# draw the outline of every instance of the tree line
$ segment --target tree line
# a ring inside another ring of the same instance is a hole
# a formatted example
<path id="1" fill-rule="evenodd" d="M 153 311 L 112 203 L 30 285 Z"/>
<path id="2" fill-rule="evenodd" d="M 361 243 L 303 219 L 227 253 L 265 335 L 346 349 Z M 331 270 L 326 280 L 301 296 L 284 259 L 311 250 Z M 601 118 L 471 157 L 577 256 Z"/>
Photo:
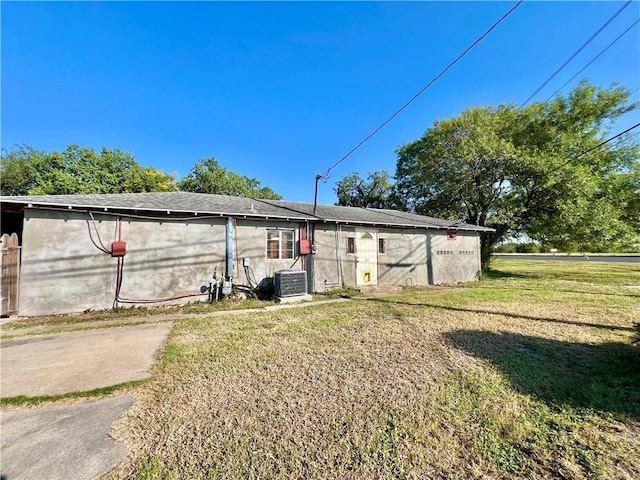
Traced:
<path id="1" fill-rule="evenodd" d="M 268 187 L 263 187 L 257 179 L 240 175 L 221 166 L 215 158 L 204 159 L 195 164 L 187 175 L 178 181 L 175 174 L 168 174 L 151 167 L 144 167 L 137 163 L 131 154 L 117 149 L 111 150 L 103 148 L 98 152 L 92 149 L 82 148 L 76 145 L 71 145 L 61 152 L 46 152 L 38 151 L 28 146 L 19 146 L 10 151 L 3 151 L 0 166 L 0 187 L 2 195 L 87 194 L 102 194 L 181 191 L 230 195 L 268 199 L 281 199 L 281 196 Z"/>
<path id="2" fill-rule="evenodd" d="M 366 178 L 355 172 L 337 182 L 335 189 L 340 205 L 380 208 L 391 208 L 494 228 L 495 232 L 482 237 L 483 259 L 486 263 L 494 246 L 503 239 L 525 235 L 542 245 L 563 250 L 608 252 L 640 250 L 640 147 L 633 134 L 624 135 L 604 144 L 617 120 L 625 114 L 638 108 L 639 104 L 630 102 L 630 92 L 618 84 L 603 89 L 583 82 L 567 94 L 522 108 L 510 104 L 469 108 L 455 118 L 435 122 L 420 139 L 397 148 L 396 172 L 392 179 L 388 171 L 370 172 Z"/>

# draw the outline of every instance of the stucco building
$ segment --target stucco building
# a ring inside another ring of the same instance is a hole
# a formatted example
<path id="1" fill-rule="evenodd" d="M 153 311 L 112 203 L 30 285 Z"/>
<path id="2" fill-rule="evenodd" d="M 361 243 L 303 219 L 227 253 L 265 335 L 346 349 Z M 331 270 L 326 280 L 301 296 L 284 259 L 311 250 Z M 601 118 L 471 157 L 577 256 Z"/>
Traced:
<path id="1" fill-rule="evenodd" d="M 180 192 L 101 195 L 58 195 L 2 197 L 2 233 L 17 233 L 21 254 L 17 311 L 9 313 L 25 316 L 98 310 L 121 304 L 133 305 L 206 299 L 201 290 L 214 274 L 234 285 L 253 287 L 282 270 L 305 272 L 307 292 L 320 292 L 345 286 L 449 284 L 477 280 L 480 269 L 480 234 L 491 229 L 391 210 L 318 205 L 314 214 L 313 204 Z"/>

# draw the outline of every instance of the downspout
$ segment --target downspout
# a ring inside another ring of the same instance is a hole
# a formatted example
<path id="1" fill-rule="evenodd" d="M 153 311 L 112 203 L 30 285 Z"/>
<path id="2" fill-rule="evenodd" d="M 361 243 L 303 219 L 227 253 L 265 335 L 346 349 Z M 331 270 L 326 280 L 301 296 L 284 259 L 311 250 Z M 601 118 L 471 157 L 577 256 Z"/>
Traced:
<path id="1" fill-rule="evenodd" d="M 427 263 L 427 267 L 428 285 L 434 285 L 434 279 L 432 249 L 432 244 L 431 233 L 428 228 L 426 231 L 426 243 Z"/>
<path id="2" fill-rule="evenodd" d="M 231 282 L 234 276 L 234 269 L 233 265 L 234 261 L 234 255 L 233 250 L 234 246 L 233 241 L 234 236 L 233 231 L 233 218 L 228 216 L 226 227 L 226 261 L 225 276 L 225 280 Z"/>

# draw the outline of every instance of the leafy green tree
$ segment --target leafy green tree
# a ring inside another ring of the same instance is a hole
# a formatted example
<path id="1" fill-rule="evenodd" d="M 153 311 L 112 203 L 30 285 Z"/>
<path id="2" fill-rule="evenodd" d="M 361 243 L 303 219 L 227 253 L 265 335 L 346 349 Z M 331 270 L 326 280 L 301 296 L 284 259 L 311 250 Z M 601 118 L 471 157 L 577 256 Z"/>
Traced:
<path id="1" fill-rule="evenodd" d="M 606 89 L 594 87 L 583 82 L 565 97 L 559 96 L 548 102 L 536 103 L 522 109 L 512 105 L 468 109 L 454 119 L 437 122 L 420 139 L 398 149 L 396 184 L 398 198 L 405 210 L 491 227 L 497 231 L 482 237 L 483 265 L 488 262 L 492 246 L 507 235 L 528 234 L 531 238 L 547 243 L 561 242 L 578 247 L 590 244 L 603 248 L 607 245 L 620 247 L 633 241 L 638 232 L 628 221 L 629 211 L 625 208 L 637 202 L 637 192 L 630 183 L 634 176 L 628 172 L 637 171 L 638 145 L 624 142 L 614 144 L 607 148 L 595 148 L 609 133 L 615 120 L 639 105 L 629 103 L 629 91 L 616 85 Z M 628 197 L 624 205 L 619 202 L 620 191 Z"/>
<path id="2" fill-rule="evenodd" d="M 175 191 L 177 187 L 173 176 L 154 169 L 140 166 L 129 153 L 104 148 L 98 153 L 91 149 L 81 148 L 76 145 L 71 145 L 62 152 L 44 153 L 25 146 L 7 153 L 3 152 L 1 160 L 2 195 L 78 194 L 99 193 L 123 193 L 165 191 Z"/>
<path id="3" fill-rule="evenodd" d="M 46 154 L 35 150 L 29 146 L 23 145 L 13 150 L 8 152 L 3 149 L 0 158 L 0 190 L 2 195 L 27 195 L 31 189 L 37 186 L 38 172 L 45 161 Z"/>
<path id="4" fill-rule="evenodd" d="M 338 199 L 337 205 L 371 208 L 393 208 L 393 199 L 394 187 L 391 181 L 389 172 L 385 171 L 369 172 L 367 179 L 361 178 L 359 174 L 355 172 L 348 175 L 337 182 L 334 191 L 336 192 Z"/>
<path id="5" fill-rule="evenodd" d="M 178 186 L 180 190 L 198 193 L 229 195 L 260 199 L 269 199 L 278 200 L 283 198 L 268 187 L 261 187 L 259 180 L 234 173 L 219 165 L 218 161 L 214 158 L 210 158 L 202 160 L 193 166 L 189 174 L 178 182 Z"/>

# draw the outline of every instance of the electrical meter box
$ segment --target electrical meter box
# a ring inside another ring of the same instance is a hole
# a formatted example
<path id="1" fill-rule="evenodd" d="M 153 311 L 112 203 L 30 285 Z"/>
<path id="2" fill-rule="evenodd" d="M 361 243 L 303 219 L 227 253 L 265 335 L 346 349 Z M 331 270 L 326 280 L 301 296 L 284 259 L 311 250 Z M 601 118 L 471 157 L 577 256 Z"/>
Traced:
<path id="1" fill-rule="evenodd" d="M 112 243 L 111 250 L 111 256 L 114 257 L 121 257 L 125 256 L 126 252 L 126 242 L 118 241 Z"/>
<path id="2" fill-rule="evenodd" d="M 299 242 L 299 251 L 300 255 L 308 255 L 312 253 L 312 250 L 311 243 L 310 239 L 300 239 Z"/>

